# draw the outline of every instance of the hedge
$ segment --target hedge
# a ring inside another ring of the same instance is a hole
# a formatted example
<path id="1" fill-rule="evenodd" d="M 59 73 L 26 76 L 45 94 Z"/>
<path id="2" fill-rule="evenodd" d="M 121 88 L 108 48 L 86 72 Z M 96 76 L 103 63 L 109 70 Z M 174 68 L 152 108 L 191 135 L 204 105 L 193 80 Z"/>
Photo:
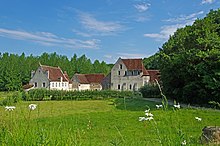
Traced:
<path id="1" fill-rule="evenodd" d="M 23 100 L 29 101 L 33 101 L 52 100 L 81 100 L 96 99 L 115 98 L 133 97 L 133 92 L 129 91 L 116 91 L 110 90 L 92 91 L 74 91 L 56 90 L 38 89 L 34 89 L 22 94 L 22 96 Z"/>

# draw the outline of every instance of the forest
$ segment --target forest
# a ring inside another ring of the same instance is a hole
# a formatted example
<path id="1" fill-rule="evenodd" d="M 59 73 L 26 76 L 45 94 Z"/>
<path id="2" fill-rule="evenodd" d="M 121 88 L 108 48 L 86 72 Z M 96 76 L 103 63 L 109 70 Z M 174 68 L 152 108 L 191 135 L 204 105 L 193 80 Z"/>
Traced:
<path id="1" fill-rule="evenodd" d="M 6 52 L 4 53 L 0 53 L 0 91 L 13 91 L 22 89 L 22 86 L 28 84 L 29 81 L 31 76 L 31 71 L 36 70 L 39 66 L 39 62 L 43 65 L 55 66 L 59 66 L 63 71 L 66 71 L 70 78 L 75 74 L 73 73 L 104 73 L 105 75 L 109 73 L 112 66 L 111 64 L 107 64 L 103 61 L 101 62 L 97 60 L 96 60 L 92 63 L 90 59 L 89 59 L 84 55 L 83 55 L 79 57 L 75 54 L 69 60 L 67 56 L 65 56 L 56 54 L 55 52 L 50 54 L 46 53 L 43 53 L 43 54 L 39 56 L 35 56 L 31 55 L 27 56 L 23 53 L 21 55 L 15 54 L 10 54 Z"/>

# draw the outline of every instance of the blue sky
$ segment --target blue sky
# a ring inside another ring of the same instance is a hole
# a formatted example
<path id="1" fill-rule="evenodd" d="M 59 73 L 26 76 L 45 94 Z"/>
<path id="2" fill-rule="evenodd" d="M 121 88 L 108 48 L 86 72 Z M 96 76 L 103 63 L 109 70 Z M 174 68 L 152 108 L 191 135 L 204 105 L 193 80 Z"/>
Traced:
<path id="1" fill-rule="evenodd" d="M 211 9 L 215 10 L 220 8 L 220 0 L 79 0 L 5 0 L 0 0 L 0 52 L 6 52 L 20 54 L 23 52 L 27 55 L 41 55 L 44 51 L 49 53 L 56 52 L 61 55 L 64 55 L 70 58 L 76 53 L 78 57 L 84 54 L 93 61 L 97 59 L 108 63 L 112 63 L 116 61 L 118 57 L 127 58 L 139 58 L 148 57 L 156 52 L 175 30 L 186 25 L 190 25 L 198 18 L 203 18 Z"/>

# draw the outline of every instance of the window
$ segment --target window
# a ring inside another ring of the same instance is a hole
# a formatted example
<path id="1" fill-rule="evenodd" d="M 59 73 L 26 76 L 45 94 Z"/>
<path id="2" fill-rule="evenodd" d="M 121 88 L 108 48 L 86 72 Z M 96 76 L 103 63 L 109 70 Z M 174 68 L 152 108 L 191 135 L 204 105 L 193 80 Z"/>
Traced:
<path id="1" fill-rule="evenodd" d="M 129 88 L 131 91 L 132 87 L 132 86 L 131 83 Z"/>
<path id="2" fill-rule="evenodd" d="M 118 75 L 120 76 L 120 71 L 118 71 Z"/>
<path id="3" fill-rule="evenodd" d="M 37 87 L 37 82 L 35 82 L 34 85 L 34 87 Z"/>
<path id="4" fill-rule="evenodd" d="M 60 87 L 60 83 L 59 81 L 58 87 Z"/>
<path id="5" fill-rule="evenodd" d="M 122 65 L 121 63 L 119 68 L 122 69 Z"/>
<path id="6" fill-rule="evenodd" d="M 120 84 L 118 84 L 118 90 L 120 90 Z"/>
<path id="7" fill-rule="evenodd" d="M 53 82 L 51 86 L 54 87 L 54 83 Z"/>
<path id="8" fill-rule="evenodd" d="M 64 83 L 62 83 L 62 87 L 64 87 Z"/>
<path id="9" fill-rule="evenodd" d="M 56 82 L 56 86 L 57 88 L 57 84 Z"/>
<path id="10" fill-rule="evenodd" d="M 125 71 L 125 76 L 127 76 L 127 71 Z"/>
<path id="11" fill-rule="evenodd" d="M 46 87 L 46 84 L 47 83 L 43 82 L 42 87 Z"/>

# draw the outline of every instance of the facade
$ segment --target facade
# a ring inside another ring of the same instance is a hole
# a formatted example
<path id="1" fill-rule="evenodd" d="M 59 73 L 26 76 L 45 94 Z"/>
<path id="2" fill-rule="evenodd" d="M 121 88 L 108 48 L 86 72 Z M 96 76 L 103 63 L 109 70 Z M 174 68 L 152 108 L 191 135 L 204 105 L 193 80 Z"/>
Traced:
<path id="1" fill-rule="evenodd" d="M 32 71 L 31 75 L 31 79 L 29 83 L 29 84 L 33 85 L 34 88 L 44 88 L 52 90 L 69 90 L 70 87 L 72 87 L 71 83 L 69 80 L 69 78 L 66 72 L 62 73 L 64 72 L 59 68 L 61 67 L 54 67 L 43 65 L 40 64 L 40 65 L 36 71 Z"/>
<path id="2" fill-rule="evenodd" d="M 71 82 L 72 80 L 72 90 L 82 91 L 83 90 L 102 90 L 102 87 L 101 82 L 105 76 L 103 75 L 105 74 L 76 74 L 72 77 Z"/>
<path id="3" fill-rule="evenodd" d="M 142 59 L 123 59 L 119 58 L 111 70 L 111 72 L 102 82 L 104 90 L 105 89 L 118 90 L 122 91 L 123 90 L 130 90 L 137 91 L 138 89 L 146 84 L 153 83 L 155 79 L 158 79 L 159 71 L 157 70 L 146 70 L 146 68 L 144 66 Z"/>

